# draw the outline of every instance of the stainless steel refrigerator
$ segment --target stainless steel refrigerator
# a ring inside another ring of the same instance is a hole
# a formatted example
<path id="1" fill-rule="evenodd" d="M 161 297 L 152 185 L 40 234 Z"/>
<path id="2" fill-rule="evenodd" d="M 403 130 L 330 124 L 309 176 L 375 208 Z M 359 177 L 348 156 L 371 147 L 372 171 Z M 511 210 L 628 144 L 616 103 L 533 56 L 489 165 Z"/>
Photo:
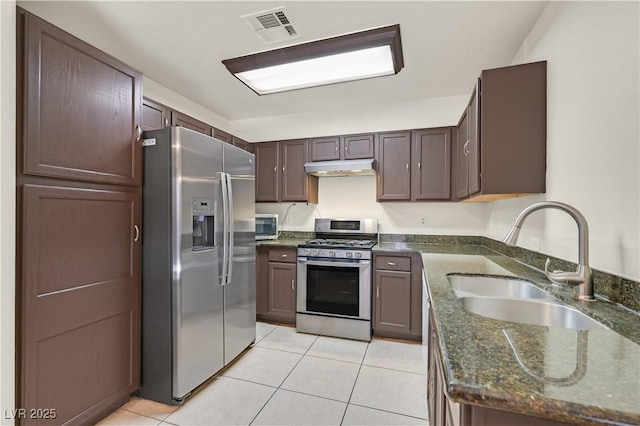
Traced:
<path id="1" fill-rule="evenodd" d="M 141 397 L 169 404 L 180 404 L 196 388 L 234 359 L 255 340 L 255 163 L 253 154 L 199 133 L 179 126 L 146 132 L 143 137 L 144 157 L 142 255 L 142 314 Z"/>

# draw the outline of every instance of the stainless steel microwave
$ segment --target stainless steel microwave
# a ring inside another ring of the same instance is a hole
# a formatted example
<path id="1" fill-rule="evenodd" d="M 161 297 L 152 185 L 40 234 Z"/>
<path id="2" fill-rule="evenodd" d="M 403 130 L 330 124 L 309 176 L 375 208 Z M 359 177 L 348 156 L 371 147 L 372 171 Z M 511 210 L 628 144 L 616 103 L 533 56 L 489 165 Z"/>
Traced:
<path id="1" fill-rule="evenodd" d="M 255 214 L 255 236 L 256 240 L 277 239 L 278 237 L 278 214 Z"/>

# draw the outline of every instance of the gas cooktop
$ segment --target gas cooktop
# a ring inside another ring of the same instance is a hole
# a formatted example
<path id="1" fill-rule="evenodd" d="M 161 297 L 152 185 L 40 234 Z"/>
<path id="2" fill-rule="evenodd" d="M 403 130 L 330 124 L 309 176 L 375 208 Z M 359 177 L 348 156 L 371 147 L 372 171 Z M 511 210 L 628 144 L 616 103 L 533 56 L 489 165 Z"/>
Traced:
<path id="1" fill-rule="evenodd" d="M 372 240 L 343 239 L 318 238 L 316 239 L 309 240 L 299 246 L 305 248 L 348 248 L 365 249 L 369 249 L 376 245 L 376 241 Z"/>

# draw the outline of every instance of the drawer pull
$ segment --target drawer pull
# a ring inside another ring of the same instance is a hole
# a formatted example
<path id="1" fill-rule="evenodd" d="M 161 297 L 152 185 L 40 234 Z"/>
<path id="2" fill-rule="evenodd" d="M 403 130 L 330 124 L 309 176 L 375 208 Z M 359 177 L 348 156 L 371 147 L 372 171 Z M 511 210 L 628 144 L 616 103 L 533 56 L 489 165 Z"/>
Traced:
<path id="1" fill-rule="evenodd" d="M 295 290 L 294 283 L 294 279 L 292 279 L 291 282 L 291 289 L 294 290 Z"/>
<path id="2" fill-rule="evenodd" d="M 397 266 L 397 263 L 393 262 L 390 262 L 390 261 L 386 263 L 390 266 Z"/>
<path id="3" fill-rule="evenodd" d="M 282 259 L 283 258 L 287 258 L 288 257 L 287 254 L 281 254 Z"/>

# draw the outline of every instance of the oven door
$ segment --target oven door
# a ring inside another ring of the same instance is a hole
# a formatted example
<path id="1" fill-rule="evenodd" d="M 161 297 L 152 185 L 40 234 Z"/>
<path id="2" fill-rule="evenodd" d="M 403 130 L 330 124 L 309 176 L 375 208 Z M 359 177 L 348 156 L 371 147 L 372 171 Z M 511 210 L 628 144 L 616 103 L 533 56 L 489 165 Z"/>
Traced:
<path id="1" fill-rule="evenodd" d="M 371 264 L 369 260 L 354 260 L 319 258 L 298 257 L 297 274 L 298 289 L 297 294 L 297 312 L 311 314 L 368 320 L 371 320 Z"/>

